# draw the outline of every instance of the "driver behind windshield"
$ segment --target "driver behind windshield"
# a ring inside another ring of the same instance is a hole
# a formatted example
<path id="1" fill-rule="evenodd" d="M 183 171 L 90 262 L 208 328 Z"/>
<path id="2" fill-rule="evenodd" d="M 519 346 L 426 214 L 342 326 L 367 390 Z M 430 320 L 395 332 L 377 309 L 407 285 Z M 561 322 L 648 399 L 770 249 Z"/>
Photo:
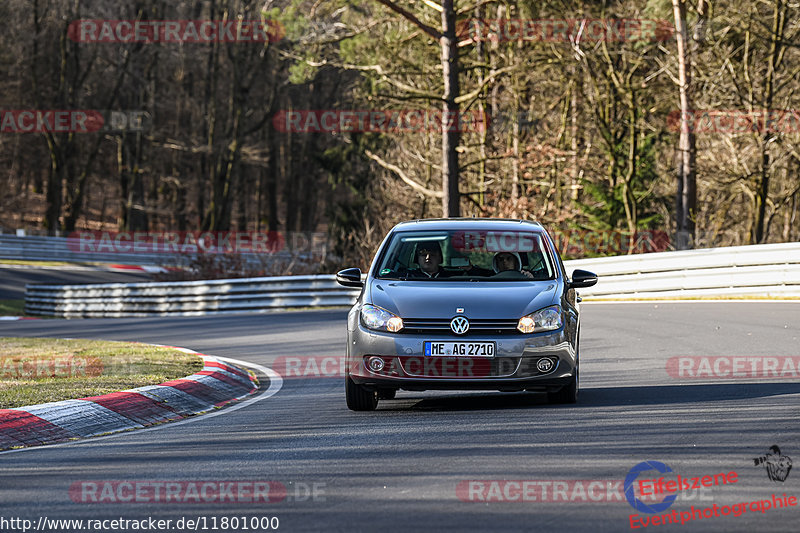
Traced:
<path id="1" fill-rule="evenodd" d="M 507 271 L 514 271 L 519 272 L 529 278 L 533 278 L 533 275 L 528 271 L 522 269 L 522 264 L 520 256 L 517 252 L 497 252 L 493 258 L 493 268 L 496 273 L 499 273 Z"/>
<path id="2" fill-rule="evenodd" d="M 410 271 L 414 276 L 420 278 L 435 278 L 446 277 L 446 272 L 442 269 L 443 255 L 439 241 L 425 241 L 417 244 L 415 255 L 416 261 L 420 268 L 415 271 Z"/>

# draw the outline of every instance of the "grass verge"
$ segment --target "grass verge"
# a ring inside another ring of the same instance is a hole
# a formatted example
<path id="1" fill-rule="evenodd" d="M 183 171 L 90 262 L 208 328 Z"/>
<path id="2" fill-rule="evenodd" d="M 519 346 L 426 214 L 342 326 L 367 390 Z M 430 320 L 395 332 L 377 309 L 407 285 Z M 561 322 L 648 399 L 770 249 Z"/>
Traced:
<path id="1" fill-rule="evenodd" d="M 146 344 L 73 339 L 53 339 L 0 337 L 0 408 L 20 407 L 55 401 L 101 395 L 127 389 L 160 383 L 192 374 L 202 369 L 203 363 L 199 356 L 191 355 L 172 349 L 152 346 Z"/>
<path id="2" fill-rule="evenodd" d="M 7 299 L 5 300 L 0 300 L 0 316 L 24 316 L 24 299 Z"/>

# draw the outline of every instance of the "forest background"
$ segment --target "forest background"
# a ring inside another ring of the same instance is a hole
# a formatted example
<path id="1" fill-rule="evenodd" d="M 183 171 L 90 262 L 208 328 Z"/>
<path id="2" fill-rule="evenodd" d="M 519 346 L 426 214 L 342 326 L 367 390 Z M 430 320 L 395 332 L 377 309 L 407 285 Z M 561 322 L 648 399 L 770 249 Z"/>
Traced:
<path id="1" fill-rule="evenodd" d="M 336 264 L 366 267 L 385 232 L 401 220 L 446 216 L 510 217 L 537 220 L 560 237 L 559 246 L 571 257 L 800 240 L 798 213 L 800 190 L 800 2 L 783 0 L 512 1 L 360 0 L 209 0 L 203 1 L 3 0 L 0 9 L 6 30 L 0 34 L 0 109 L 4 110 L 0 139 L 0 228 L 63 235 L 79 230 L 136 231 L 235 231 L 327 234 L 326 264 L 295 268 L 328 271 Z M 78 21 L 262 21 L 270 27 L 269 38 L 235 42 L 101 41 L 76 34 Z M 86 110 L 131 119 L 90 132 L 19 132 L 19 110 Z"/>

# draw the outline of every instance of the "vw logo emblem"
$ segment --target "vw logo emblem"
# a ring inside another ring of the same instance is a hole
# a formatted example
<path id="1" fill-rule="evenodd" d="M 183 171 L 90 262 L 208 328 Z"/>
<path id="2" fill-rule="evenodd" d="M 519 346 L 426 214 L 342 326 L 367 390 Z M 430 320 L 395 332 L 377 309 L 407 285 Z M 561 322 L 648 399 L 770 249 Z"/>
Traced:
<path id="1" fill-rule="evenodd" d="M 452 319 L 450 323 L 451 330 L 458 335 L 462 335 L 466 333 L 469 329 L 469 322 L 466 317 L 459 316 Z"/>

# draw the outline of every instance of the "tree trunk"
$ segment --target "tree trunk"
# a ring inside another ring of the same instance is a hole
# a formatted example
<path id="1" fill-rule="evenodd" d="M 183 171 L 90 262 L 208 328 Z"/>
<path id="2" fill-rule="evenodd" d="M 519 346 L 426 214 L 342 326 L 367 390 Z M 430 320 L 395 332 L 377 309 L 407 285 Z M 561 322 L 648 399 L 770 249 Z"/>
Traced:
<path id="1" fill-rule="evenodd" d="M 120 226 L 120 231 L 146 231 L 148 227 L 148 215 L 142 208 L 145 204 L 143 179 L 140 166 L 141 144 L 141 135 L 124 133 L 117 140 L 118 146 L 117 161 L 120 178 L 122 203 Z"/>
<path id="2" fill-rule="evenodd" d="M 629 111 L 629 131 L 627 167 L 622 189 L 622 199 L 625 211 L 628 234 L 627 254 L 632 254 L 634 251 L 638 219 L 638 211 L 634 194 L 631 185 L 635 178 L 637 164 L 638 144 L 638 137 L 636 97 L 634 90 L 630 87 L 631 93 L 630 98 L 632 105 Z"/>
<path id="3" fill-rule="evenodd" d="M 477 101 L 479 115 L 484 122 L 484 126 L 479 133 L 479 150 L 478 179 L 479 189 L 478 206 L 483 209 L 485 201 L 485 193 L 487 144 L 489 121 L 486 120 L 486 91 L 482 90 L 482 97 Z M 476 53 L 479 63 L 486 63 L 486 54 L 483 40 L 479 40 L 475 43 L 476 49 Z M 481 67 L 476 70 L 477 80 L 479 86 L 484 86 L 485 68 Z M 483 19 L 484 7 L 480 6 L 475 8 L 474 15 L 476 19 Z"/>
<path id="4" fill-rule="evenodd" d="M 578 137 L 580 133 L 578 121 L 578 116 L 581 110 L 580 89 L 580 79 L 576 72 L 573 72 L 574 87 L 571 94 L 570 105 L 571 122 L 570 123 L 570 149 L 572 153 L 572 159 L 571 182 L 569 187 L 570 195 L 570 199 L 574 201 L 578 199 L 578 190 L 581 174 L 579 166 L 579 158 L 578 154 L 579 148 L 579 141 Z"/>
<path id="5" fill-rule="evenodd" d="M 62 171 L 63 166 L 59 160 L 60 156 L 58 152 L 51 150 L 51 163 L 50 170 L 47 181 L 46 200 L 45 226 L 48 230 L 49 235 L 55 235 L 60 228 L 60 216 L 61 212 L 63 195 L 62 190 L 62 185 L 64 181 L 64 177 Z"/>
<path id="6" fill-rule="evenodd" d="M 268 231 L 278 231 L 279 227 L 278 210 L 278 183 L 280 179 L 280 140 L 274 132 L 269 135 L 269 143 L 270 149 L 267 174 L 267 183 L 265 192 L 268 207 L 267 212 L 267 227 Z"/>
<path id="7" fill-rule="evenodd" d="M 686 7 L 685 0 L 672 0 L 675 23 L 677 46 L 680 89 L 680 106 L 681 110 L 680 129 L 676 167 L 677 184 L 676 207 L 676 238 L 675 247 L 679 250 L 694 248 L 696 205 L 696 180 L 695 159 L 696 155 L 695 136 L 689 123 L 690 114 L 692 105 L 690 91 L 691 76 L 688 43 L 688 33 L 686 23 Z"/>
<path id="8" fill-rule="evenodd" d="M 770 167 L 771 163 L 770 146 L 773 141 L 773 133 L 765 130 L 760 137 L 761 163 L 755 191 L 755 219 L 750 238 L 751 244 L 760 244 L 766 241 L 768 236 L 768 231 L 765 231 L 766 211 L 768 202 L 771 173 Z M 786 6 L 781 0 L 777 0 L 774 5 L 773 20 L 770 42 L 769 63 L 765 78 L 761 104 L 765 113 L 772 109 L 775 90 L 775 77 L 781 61 L 786 18 L 785 13 Z"/>
<path id="9" fill-rule="evenodd" d="M 459 104 L 455 101 L 459 94 L 459 67 L 456 34 L 456 16 L 453 0 L 444 0 L 442 4 L 442 36 L 440 40 L 444 86 L 443 102 L 442 163 L 442 176 L 443 198 L 442 203 L 443 217 L 460 217 L 459 172 L 457 149 L 460 137 L 459 132 L 461 126 L 459 115 Z"/>

